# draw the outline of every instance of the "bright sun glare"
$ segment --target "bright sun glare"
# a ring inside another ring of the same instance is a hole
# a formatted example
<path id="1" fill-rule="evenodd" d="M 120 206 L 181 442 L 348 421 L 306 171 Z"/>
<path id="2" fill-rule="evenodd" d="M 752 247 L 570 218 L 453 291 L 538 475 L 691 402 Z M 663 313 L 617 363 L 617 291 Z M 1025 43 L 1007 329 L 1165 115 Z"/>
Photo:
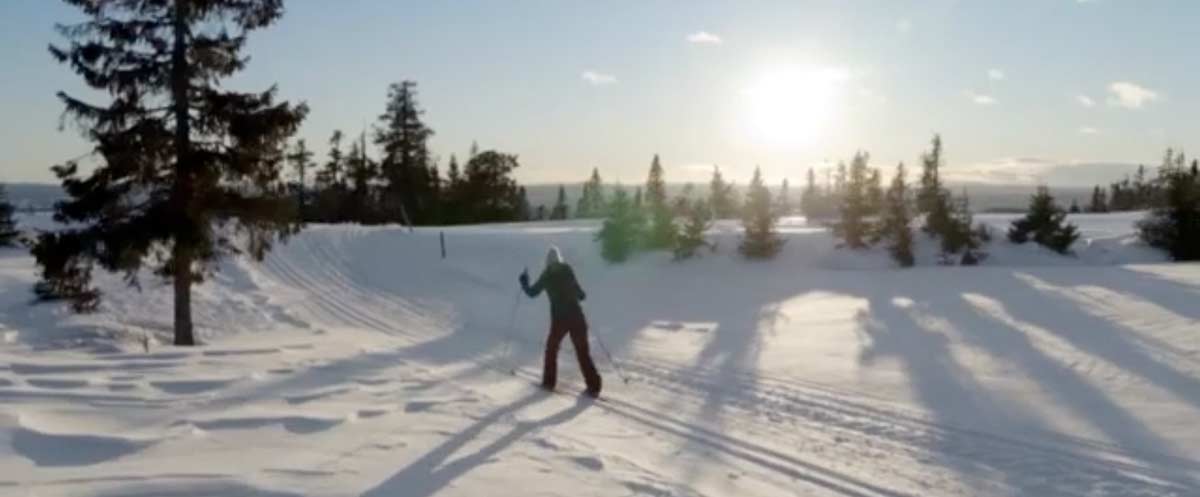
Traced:
<path id="1" fill-rule="evenodd" d="M 828 128 L 831 120 L 836 117 L 840 86 L 847 76 L 843 70 L 787 67 L 767 71 L 745 91 L 744 128 L 753 140 L 764 145 L 795 147 L 808 145 L 817 141 Z"/>

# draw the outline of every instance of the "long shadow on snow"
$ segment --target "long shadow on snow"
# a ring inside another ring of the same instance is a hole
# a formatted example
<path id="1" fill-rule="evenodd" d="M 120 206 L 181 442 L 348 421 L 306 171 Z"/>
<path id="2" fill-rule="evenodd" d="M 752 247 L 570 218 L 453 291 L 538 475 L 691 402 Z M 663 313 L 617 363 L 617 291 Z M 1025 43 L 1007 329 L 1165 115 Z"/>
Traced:
<path id="1" fill-rule="evenodd" d="M 414 497 L 432 496 L 452 482 L 487 462 L 527 434 L 570 421 L 585 410 L 590 401 L 581 398 L 568 408 L 534 421 L 519 421 L 506 433 L 474 453 L 447 462 L 454 454 L 468 443 L 474 441 L 489 427 L 506 417 L 549 397 L 545 392 L 533 392 L 488 414 L 385 480 L 363 493 L 361 497 L 377 497 L 403 495 Z"/>

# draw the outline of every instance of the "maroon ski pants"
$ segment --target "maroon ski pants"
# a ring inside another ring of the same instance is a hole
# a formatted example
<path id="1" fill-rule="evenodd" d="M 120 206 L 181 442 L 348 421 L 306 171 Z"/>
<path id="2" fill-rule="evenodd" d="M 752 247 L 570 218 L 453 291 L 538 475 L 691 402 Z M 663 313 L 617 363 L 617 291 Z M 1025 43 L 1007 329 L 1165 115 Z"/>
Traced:
<path id="1" fill-rule="evenodd" d="M 557 374 L 557 358 L 563 338 L 569 334 L 581 370 L 584 377 L 588 394 L 598 395 L 601 388 L 601 379 L 591 358 L 589 350 L 587 322 L 582 316 L 559 319 L 552 319 L 551 326 L 545 349 L 544 365 L 542 385 L 550 390 L 556 386 Z"/>

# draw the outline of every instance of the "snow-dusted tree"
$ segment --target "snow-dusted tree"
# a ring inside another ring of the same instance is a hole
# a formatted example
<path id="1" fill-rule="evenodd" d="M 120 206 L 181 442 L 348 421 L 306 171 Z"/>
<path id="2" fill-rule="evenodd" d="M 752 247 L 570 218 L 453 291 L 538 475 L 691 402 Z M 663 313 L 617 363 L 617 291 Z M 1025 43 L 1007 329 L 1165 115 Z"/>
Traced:
<path id="1" fill-rule="evenodd" d="M 1011 242 L 1021 244 L 1030 240 L 1064 254 L 1069 252 L 1070 247 L 1079 236 L 1076 226 L 1065 222 L 1067 214 L 1057 203 L 1047 187 L 1043 186 L 1037 189 L 1037 193 L 1031 197 L 1028 211 L 1024 217 L 1013 222 L 1008 232 L 1008 237 Z"/>
<path id="2" fill-rule="evenodd" d="M 1178 161 L 1167 161 L 1160 172 L 1160 178 L 1164 178 L 1162 205 L 1152 210 L 1138 225 L 1139 237 L 1148 244 L 1167 251 L 1174 261 L 1191 261 L 1200 260 L 1200 174 L 1194 161 L 1190 170 L 1184 167 L 1185 163 L 1180 153 Z"/>
<path id="3" fill-rule="evenodd" d="M 3 184 L 0 184 L 0 247 L 10 247 L 15 245 L 19 234 L 14 216 L 14 208 L 7 195 L 7 191 Z"/>
<path id="4" fill-rule="evenodd" d="M 49 47 L 53 57 L 79 74 L 89 87 L 108 96 L 106 103 L 94 104 L 60 92 L 68 114 L 84 129 L 101 163 L 85 176 L 73 162 L 54 167 L 68 197 L 56 207 L 56 220 L 73 225 L 70 229 L 41 235 L 34 251 L 43 276 L 35 289 L 41 298 L 68 298 L 77 310 L 93 309 L 100 295 L 89 283 L 93 264 L 124 273 L 134 285 L 146 260 L 155 260 L 158 273 L 174 281 L 174 341 L 178 346 L 195 344 L 191 308 L 191 290 L 222 256 L 245 253 L 261 260 L 276 241 L 299 228 L 281 171 L 286 142 L 304 119 L 308 108 L 276 101 L 274 88 L 261 93 L 239 93 L 228 90 L 221 82 L 244 68 L 248 60 L 242 54 L 249 32 L 271 26 L 284 13 L 281 0 L 65 0 L 86 15 L 84 22 L 58 28 L 70 45 Z"/>
<path id="5" fill-rule="evenodd" d="M 776 218 L 769 190 L 765 185 L 760 170 L 756 167 L 753 177 L 747 191 L 747 198 L 743 220 L 744 236 L 739 248 L 742 254 L 749 258 L 770 258 L 777 254 L 785 241 L 778 235 L 776 228 Z"/>
<path id="6" fill-rule="evenodd" d="M 838 231 L 849 248 L 863 248 L 867 246 L 866 239 L 871 232 L 870 221 L 866 218 L 870 215 L 868 195 L 868 167 L 869 155 L 865 152 L 859 152 L 854 156 L 849 169 L 849 178 L 845 186 L 841 209 L 841 221 Z"/>
<path id="7" fill-rule="evenodd" d="M 909 267 L 914 264 L 913 241 L 908 189 L 906 183 L 906 170 L 902 161 L 897 167 L 894 177 L 885 195 L 881 223 L 880 236 L 889 240 L 888 249 L 893 258 L 901 267 Z"/>
<path id="8" fill-rule="evenodd" d="M 689 203 L 688 210 L 683 228 L 674 241 L 674 257 L 678 260 L 694 257 L 701 247 L 712 247 L 705 237 L 705 233 L 712 225 L 712 209 L 703 198 Z"/>
<path id="9" fill-rule="evenodd" d="M 618 185 L 609 204 L 607 216 L 600 231 L 596 235 L 596 240 L 601 241 L 601 254 L 604 259 L 610 262 L 624 262 L 636 249 L 640 239 L 640 232 L 638 224 L 639 215 L 634 211 L 633 206 L 626 191 Z"/>
<path id="10" fill-rule="evenodd" d="M 663 169 L 656 154 L 652 161 L 646 185 L 646 201 L 650 224 L 647 235 L 646 243 L 649 248 L 660 249 L 671 247 L 677 234 L 677 229 L 674 222 L 674 217 L 668 204 Z"/>
<path id="11" fill-rule="evenodd" d="M 715 217 L 719 219 L 726 219 L 734 217 L 738 214 L 733 196 L 732 187 L 724 179 L 718 167 L 714 166 L 713 175 L 709 185 L 709 205 L 713 210 Z"/>

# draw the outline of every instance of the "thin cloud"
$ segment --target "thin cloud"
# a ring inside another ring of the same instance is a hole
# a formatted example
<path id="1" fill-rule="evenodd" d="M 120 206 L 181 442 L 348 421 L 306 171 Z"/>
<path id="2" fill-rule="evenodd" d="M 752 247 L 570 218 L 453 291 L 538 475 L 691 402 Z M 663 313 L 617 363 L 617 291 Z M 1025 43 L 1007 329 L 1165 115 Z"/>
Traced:
<path id="1" fill-rule="evenodd" d="M 1108 105 L 1130 109 L 1141 109 L 1147 104 L 1151 103 L 1160 99 L 1162 97 L 1157 92 L 1132 82 L 1113 82 L 1108 88 L 1110 95 L 1108 101 Z"/>
<path id="2" fill-rule="evenodd" d="M 988 70 L 987 74 L 989 79 L 996 81 L 998 81 L 1006 79 L 1006 74 L 1000 69 L 993 68 Z"/>
<path id="3" fill-rule="evenodd" d="M 581 73 L 581 78 L 588 83 L 594 86 L 599 86 L 613 84 L 617 82 L 617 78 L 613 75 L 599 72 L 593 70 L 589 70 Z"/>
<path id="4" fill-rule="evenodd" d="M 1033 185 L 1046 184 L 1058 186 L 1091 186 L 1099 179 L 1120 177 L 1137 169 L 1136 163 L 1075 161 L 1068 161 L 1035 157 L 1014 157 L 962 164 L 942 168 L 938 172 L 945 181 L 953 183 L 972 183 L 998 185 Z"/>
<path id="5" fill-rule="evenodd" d="M 912 21 L 906 18 L 902 18 L 897 21 L 895 25 L 897 32 L 904 34 L 908 34 L 912 31 L 913 27 Z"/>
<path id="6" fill-rule="evenodd" d="M 983 94 L 976 93 L 972 91 L 967 91 L 966 94 L 969 99 L 976 104 L 980 105 L 987 106 L 995 105 L 997 102 L 995 98 L 991 96 Z"/>
<path id="7" fill-rule="evenodd" d="M 1075 100 L 1082 106 L 1086 108 L 1091 108 L 1095 106 L 1095 101 L 1087 95 L 1080 94 L 1075 96 Z"/>
<path id="8" fill-rule="evenodd" d="M 1099 133 L 1099 130 L 1096 128 L 1088 126 L 1084 126 L 1079 129 L 1079 133 L 1085 135 L 1094 135 Z"/>
<path id="9" fill-rule="evenodd" d="M 689 43 L 705 45 L 721 45 L 723 42 L 722 38 L 714 34 L 704 31 L 700 31 L 689 35 L 685 38 Z"/>

